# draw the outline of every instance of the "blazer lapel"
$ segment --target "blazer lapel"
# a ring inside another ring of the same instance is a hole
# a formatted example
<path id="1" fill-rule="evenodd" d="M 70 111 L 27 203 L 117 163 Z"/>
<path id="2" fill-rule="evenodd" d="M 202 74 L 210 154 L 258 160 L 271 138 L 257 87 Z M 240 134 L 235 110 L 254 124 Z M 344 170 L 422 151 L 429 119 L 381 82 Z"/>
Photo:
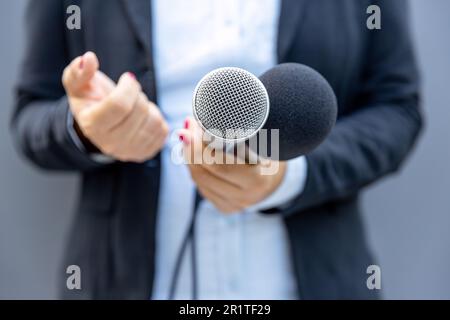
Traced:
<path id="1" fill-rule="evenodd" d="M 306 4 L 313 0 L 282 0 L 278 34 L 277 53 L 279 62 L 284 61 L 286 55 L 291 47 L 293 41 L 295 36 L 299 29 L 300 25 L 304 20 L 302 18 L 306 10 Z"/>
<path id="2" fill-rule="evenodd" d="M 125 7 L 125 10 L 130 20 L 132 26 L 139 40 L 146 50 L 151 57 L 152 43 L 152 21 L 151 4 L 151 0 L 122 0 Z"/>

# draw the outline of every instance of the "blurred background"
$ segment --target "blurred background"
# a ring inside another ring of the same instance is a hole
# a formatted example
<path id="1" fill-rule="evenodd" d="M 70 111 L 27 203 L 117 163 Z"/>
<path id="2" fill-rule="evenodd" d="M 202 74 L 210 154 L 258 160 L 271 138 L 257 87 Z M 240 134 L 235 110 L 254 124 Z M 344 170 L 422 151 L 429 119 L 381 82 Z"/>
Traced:
<path id="1" fill-rule="evenodd" d="M 416 150 L 399 175 L 385 179 L 367 191 L 364 196 L 365 220 L 371 244 L 382 270 L 382 292 L 386 299 L 450 299 L 450 230 L 450 88 L 449 84 L 450 66 L 450 41 L 447 36 L 450 29 L 450 0 L 411 0 L 412 25 L 423 77 L 424 109 L 427 122 L 426 130 Z M 19 158 L 13 148 L 9 128 L 9 121 L 13 103 L 13 89 L 24 45 L 23 28 L 23 16 L 26 0 L 0 0 L 0 34 L 1 48 L 0 73 L 0 299 L 57 299 L 57 268 L 60 263 L 77 190 L 77 177 L 70 175 L 57 175 L 40 172 Z"/>

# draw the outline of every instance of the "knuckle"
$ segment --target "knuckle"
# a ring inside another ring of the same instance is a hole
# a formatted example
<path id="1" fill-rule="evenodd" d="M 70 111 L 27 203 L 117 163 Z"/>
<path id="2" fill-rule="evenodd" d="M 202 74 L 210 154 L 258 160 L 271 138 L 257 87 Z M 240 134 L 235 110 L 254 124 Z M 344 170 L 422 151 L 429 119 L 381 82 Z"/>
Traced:
<path id="1" fill-rule="evenodd" d="M 144 149 L 149 150 L 149 145 L 146 149 L 145 147 L 146 143 L 149 139 L 149 135 L 147 131 L 145 130 L 139 130 L 139 131 L 136 135 L 136 143 L 140 145 L 142 147 L 144 147 Z"/>
<path id="2" fill-rule="evenodd" d="M 215 205 L 219 211 L 223 213 L 224 214 L 230 214 L 231 212 L 229 208 L 224 207 L 217 205 Z"/>
<path id="3" fill-rule="evenodd" d="M 148 106 L 147 102 L 142 100 L 143 99 L 140 99 L 138 104 L 137 105 L 138 111 L 143 114 L 148 113 Z"/>
<path id="4" fill-rule="evenodd" d="M 78 121 L 80 127 L 85 135 L 90 137 L 95 135 L 95 125 L 89 120 L 82 120 Z"/>
<path id="5" fill-rule="evenodd" d="M 249 206 L 250 206 L 250 202 L 252 202 L 247 198 L 241 197 L 238 199 L 236 199 L 236 206 L 239 208 L 245 208 Z"/>
<path id="6" fill-rule="evenodd" d="M 107 103 L 107 105 L 112 109 L 113 109 L 121 114 L 126 114 L 130 112 L 132 108 L 131 104 L 129 104 L 125 98 L 117 95 L 112 95 L 108 98 Z"/>
<path id="7" fill-rule="evenodd" d="M 198 172 L 193 169 L 191 169 L 191 177 L 194 182 L 197 186 L 198 187 L 199 187 L 203 186 L 201 177 L 200 176 Z"/>
<path id="8" fill-rule="evenodd" d="M 164 121 L 163 122 L 162 128 L 163 138 L 164 138 L 168 136 L 169 132 L 169 128 L 168 124 Z"/>
<path id="9" fill-rule="evenodd" d="M 61 79 L 62 83 L 65 88 L 67 88 L 68 83 L 69 73 L 68 67 L 66 67 L 63 72 Z"/>
<path id="10" fill-rule="evenodd" d="M 153 125 L 158 131 L 162 132 L 163 130 L 164 125 L 164 121 L 161 117 L 157 116 L 159 117 L 153 118 Z"/>
<path id="11" fill-rule="evenodd" d="M 244 204 L 240 204 L 236 206 L 236 208 L 235 212 L 241 212 L 245 210 L 253 204 L 251 202 L 247 202 Z"/>
<path id="12" fill-rule="evenodd" d="M 216 166 L 220 172 L 221 172 L 226 175 L 232 174 L 231 173 L 231 171 L 235 168 L 231 165 L 223 164 L 217 164 Z"/>
<path id="13" fill-rule="evenodd" d="M 147 96 L 144 92 L 140 91 L 139 96 L 139 100 L 143 102 L 147 107 L 150 105 L 150 101 L 149 101 Z M 139 89 L 142 90 L 142 88 Z"/>
<path id="14" fill-rule="evenodd" d="M 95 137 L 98 130 L 98 125 L 97 125 L 95 120 L 90 114 L 85 112 L 81 112 L 77 117 L 77 121 L 84 134 L 89 137 Z"/>
<path id="15" fill-rule="evenodd" d="M 146 151 L 144 155 L 140 157 L 140 159 L 142 162 L 146 162 L 145 161 L 154 157 L 156 153 L 156 152 L 157 151 L 152 148 Z"/>
<path id="16" fill-rule="evenodd" d="M 208 191 L 207 193 L 202 186 L 197 186 L 198 188 L 199 193 L 203 196 L 202 197 L 209 200 L 213 203 L 214 203 L 212 199 L 210 199 Z"/>
<path id="17" fill-rule="evenodd" d="M 199 166 L 198 165 L 194 165 L 193 168 L 196 178 L 199 180 L 199 184 L 200 183 L 208 179 L 208 177 L 204 170 L 201 170 Z"/>
<path id="18" fill-rule="evenodd" d="M 226 214 L 231 214 L 238 211 L 238 209 L 234 207 L 222 207 L 224 208 L 220 209 L 221 211 L 222 212 Z"/>
<path id="19" fill-rule="evenodd" d="M 95 130 L 91 124 L 85 125 L 87 124 L 80 126 L 81 129 L 83 133 L 86 137 L 91 139 L 95 137 L 96 136 L 95 131 Z"/>
<path id="20" fill-rule="evenodd" d="M 145 94 L 144 95 L 146 98 L 151 108 L 153 108 L 157 110 L 158 110 L 158 106 L 152 101 L 151 102 Z"/>
<path id="21" fill-rule="evenodd" d="M 104 154 L 116 157 L 119 160 L 123 160 L 121 159 L 122 155 L 117 151 L 116 145 L 111 143 L 105 143 L 100 146 L 100 149 Z"/>
<path id="22" fill-rule="evenodd" d="M 142 89 L 142 87 L 139 81 L 137 80 L 135 81 L 134 82 L 134 86 L 135 86 L 134 88 L 135 92 L 139 92 L 139 95 L 141 95 Z"/>
<path id="23" fill-rule="evenodd" d="M 240 210 L 243 210 L 253 205 L 256 202 L 253 199 L 249 198 L 248 199 L 244 199 L 240 204 Z"/>
<path id="24" fill-rule="evenodd" d="M 155 105 L 149 104 L 149 110 L 151 114 L 152 119 L 159 122 L 164 120 L 162 115 L 160 111 Z"/>
<path id="25" fill-rule="evenodd" d="M 261 179 L 259 175 L 255 176 L 251 177 L 253 178 L 246 179 L 242 181 L 243 187 L 246 189 L 255 191 L 256 190 L 260 190 L 266 188 L 266 183 L 265 181 Z"/>
<path id="26" fill-rule="evenodd" d="M 239 201 L 234 202 L 232 206 L 235 211 L 236 212 L 241 211 L 250 206 L 250 201 L 247 200 L 249 199 L 243 199 Z"/>
<path id="27" fill-rule="evenodd" d="M 269 183 L 263 179 L 260 180 L 262 180 L 260 184 L 261 187 L 260 188 L 262 194 L 268 194 L 272 192 L 273 191 L 273 187 L 272 183 Z"/>
<path id="28" fill-rule="evenodd" d="M 151 112 L 150 117 L 154 125 L 158 127 L 162 127 L 164 122 L 164 120 L 160 114 L 159 112 Z"/>

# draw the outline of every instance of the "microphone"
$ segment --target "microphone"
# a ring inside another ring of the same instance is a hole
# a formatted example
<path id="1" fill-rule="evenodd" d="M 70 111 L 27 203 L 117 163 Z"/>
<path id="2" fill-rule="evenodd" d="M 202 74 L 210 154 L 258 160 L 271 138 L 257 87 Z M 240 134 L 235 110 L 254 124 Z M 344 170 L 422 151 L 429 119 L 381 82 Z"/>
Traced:
<path id="1" fill-rule="evenodd" d="M 286 161 L 307 154 L 316 148 L 328 135 L 336 122 L 337 114 L 337 102 L 334 92 L 325 78 L 312 68 L 296 63 L 285 63 L 277 66 L 263 74 L 259 79 L 249 72 L 239 68 L 221 68 L 208 73 L 198 84 L 193 96 L 193 112 L 196 120 L 205 133 L 209 135 L 228 146 L 232 146 L 242 143 L 246 143 L 250 150 L 264 158 L 270 158 L 276 153 L 277 160 Z M 271 141 L 272 130 L 278 130 L 279 136 L 276 146 L 272 146 Z M 262 139 L 262 132 L 267 132 L 268 139 Z M 265 154 L 261 145 L 266 144 Z M 252 143 L 256 138 L 259 143 Z"/>
<path id="2" fill-rule="evenodd" d="M 310 153 L 324 141 L 335 125 L 338 111 L 337 100 L 333 90 L 327 80 L 319 73 L 308 66 L 296 63 L 286 63 L 277 66 L 263 74 L 260 79 L 267 90 L 270 99 L 271 111 L 263 129 L 279 129 L 279 148 L 280 160 L 288 160 Z M 269 150 L 271 150 L 269 138 Z"/>

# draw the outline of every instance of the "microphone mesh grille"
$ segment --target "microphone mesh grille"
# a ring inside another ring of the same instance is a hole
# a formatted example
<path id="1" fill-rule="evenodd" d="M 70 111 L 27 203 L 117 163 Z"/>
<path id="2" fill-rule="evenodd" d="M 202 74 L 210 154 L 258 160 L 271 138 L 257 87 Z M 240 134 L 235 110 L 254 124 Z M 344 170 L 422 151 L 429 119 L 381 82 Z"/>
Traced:
<path id="1" fill-rule="evenodd" d="M 263 126 L 269 111 L 269 103 L 267 92 L 263 84 L 252 74 L 244 70 L 237 68 L 222 68 L 214 71 L 207 75 L 198 85 L 194 98 L 194 114 L 205 130 L 224 139 L 231 139 L 231 140 L 248 138 L 257 132 Z"/>

